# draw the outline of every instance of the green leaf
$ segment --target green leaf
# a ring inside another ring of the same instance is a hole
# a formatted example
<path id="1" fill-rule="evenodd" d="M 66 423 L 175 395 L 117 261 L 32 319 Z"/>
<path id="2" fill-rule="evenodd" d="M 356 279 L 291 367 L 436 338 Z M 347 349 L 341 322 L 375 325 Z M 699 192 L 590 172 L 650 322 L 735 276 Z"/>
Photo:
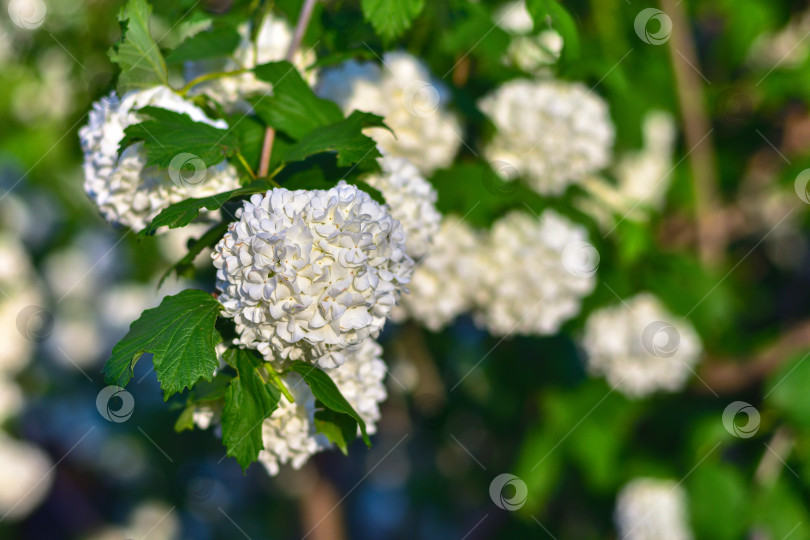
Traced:
<path id="1" fill-rule="evenodd" d="M 182 42 L 182 43 L 167 55 L 166 61 L 170 63 L 179 63 L 227 56 L 234 51 L 241 41 L 241 37 L 237 29 L 231 26 L 220 25 L 196 34 Z"/>
<path id="2" fill-rule="evenodd" d="M 296 361 L 291 366 L 291 370 L 301 375 L 312 391 L 314 396 L 327 408 L 339 414 L 346 415 L 352 418 L 360 428 L 363 439 L 367 446 L 371 445 L 366 429 L 365 423 L 363 419 L 343 396 L 337 386 L 328 374 L 316 367 L 303 361 Z"/>
<path id="3" fill-rule="evenodd" d="M 336 412 L 330 409 L 321 409 L 316 412 L 314 416 L 314 422 L 316 431 L 326 436 L 328 440 L 335 444 L 341 451 L 344 455 L 348 455 L 348 444 L 352 442 L 356 437 L 357 429 L 357 423 L 351 416 Z"/>
<path id="4" fill-rule="evenodd" d="M 190 242 L 187 254 L 164 272 L 159 281 L 158 287 L 159 289 L 173 271 L 178 277 L 186 275 L 193 267 L 194 260 L 205 248 L 210 247 L 217 243 L 224 235 L 227 230 L 229 222 L 222 222 L 216 224 L 210 228 L 199 238 Z"/>
<path id="5" fill-rule="evenodd" d="M 240 143 L 238 136 L 231 129 L 220 129 L 203 122 L 195 122 L 188 115 L 155 107 L 150 106 L 139 109 L 138 113 L 149 118 L 144 121 L 125 128 L 125 135 L 120 144 L 121 150 L 137 141 L 143 141 L 147 156 L 147 166 L 156 165 L 161 168 L 176 171 L 179 179 L 187 167 L 192 167 L 191 172 L 196 175 L 202 174 L 203 168 L 208 168 L 222 161 L 237 151 Z M 195 176 L 196 183 L 205 181 L 204 177 L 197 181 Z"/>
<path id="6" fill-rule="evenodd" d="M 248 100 L 256 113 L 267 125 L 282 131 L 297 141 L 317 128 L 337 122 L 344 118 L 341 110 L 334 102 L 317 97 L 292 64 L 284 61 L 259 65 L 252 70 L 256 77 L 273 85 L 272 95 L 254 97 Z"/>
<path id="7" fill-rule="evenodd" d="M 259 453 L 263 448 L 262 433 L 262 422 L 276 410 L 281 395 L 279 389 L 273 385 L 265 383 L 256 370 L 264 366 L 264 362 L 254 351 L 245 349 L 228 349 L 224 354 L 225 361 L 236 368 L 238 376 L 233 379 L 225 394 L 225 402 L 222 414 L 222 438 L 227 450 L 227 456 L 235 457 L 244 471 L 253 462 L 257 460 Z"/>
<path id="8" fill-rule="evenodd" d="M 562 60 L 569 62 L 579 56 L 580 50 L 579 38 L 574 18 L 557 0 L 527 0 L 527 8 L 534 20 L 535 30 L 550 27 L 557 31 L 563 38 L 564 46 L 562 53 Z"/>
<path id="9" fill-rule="evenodd" d="M 270 184 L 263 180 L 258 180 L 245 187 L 202 198 L 191 198 L 174 204 L 161 211 L 146 228 L 139 232 L 140 237 L 154 234 L 160 227 L 165 226 L 172 228 L 184 227 L 193 221 L 198 215 L 202 208 L 213 211 L 218 209 L 233 198 L 256 193 L 262 193 L 272 188 Z"/>
<path id="10" fill-rule="evenodd" d="M 338 166 L 344 167 L 369 160 L 374 160 L 381 155 L 374 140 L 362 133 L 362 129 L 366 127 L 386 127 L 381 117 L 367 112 L 353 111 L 349 117 L 338 122 L 316 129 L 290 148 L 285 157 L 285 161 L 289 162 L 302 161 L 308 157 L 319 153 L 330 152 L 336 152 Z"/>
<path id="11" fill-rule="evenodd" d="M 810 378 L 810 351 L 803 351 L 793 356 L 783 367 L 771 375 L 766 382 L 767 392 L 765 402 L 779 411 L 780 415 L 784 415 L 788 421 L 803 429 L 810 429 L 810 395 L 807 391 L 807 382 Z"/>
<path id="12" fill-rule="evenodd" d="M 119 65 L 121 72 L 118 78 L 117 87 L 119 96 L 129 90 L 147 88 L 158 85 L 168 85 L 168 71 L 165 61 L 157 44 L 152 38 L 149 32 L 149 22 L 153 8 L 144 0 L 129 0 L 118 16 L 122 31 L 121 39 L 109 50 L 109 56 L 112 61 Z"/>
<path id="13" fill-rule="evenodd" d="M 134 365 L 143 354 L 152 353 L 155 370 L 166 400 L 174 394 L 191 387 L 200 379 L 211 381 L 218 364 L 214 346 L 222 340 L 215 328 L 216 319 L 221 308 L 220 302 L 204 291 L 189 288 L 174 296 L 166 296 L 158 307 L 144 311 L 138 320 L 133 322 L 128 333 L 113 349 L 111 357 L 104 366 L 105 379 L 106 383 L 125 387 L 132 377 Z"/>
<path id="14" fill-rule="evenodd" d="M 361 5 L 364 17 L 374 28 L 377 34 L 389 41 L 398 37 L 408 29 L 424 7 L 424 0 L 362 0 Z"/>
<path id="15" fill-rule="evenodd" d="M 188 430 L 192 430 L 194 427 L 194 423 L 193 416 L 195 409 L 195 405 L 191 404 L 186 407 L 181 413 L 174 425 L 174 430 L 179 433 Z"/>

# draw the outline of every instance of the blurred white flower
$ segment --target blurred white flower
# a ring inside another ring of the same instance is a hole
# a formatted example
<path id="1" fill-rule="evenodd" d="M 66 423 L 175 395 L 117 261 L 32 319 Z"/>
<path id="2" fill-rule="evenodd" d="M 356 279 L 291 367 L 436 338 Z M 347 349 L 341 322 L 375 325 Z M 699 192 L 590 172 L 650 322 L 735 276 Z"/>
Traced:
<path id="1" fill-rule="evenodd" d="M 180 538 L 181 528 L 181 522 L 176 508 L 161 501 L 146 501 L 137 506 L 128 517 L 126 524 L 119 526 L 109 526 L 89 537 L 88 540 L 114 540 L 131 539 L 154 540 L 175 540 Z"/>
<path id="2" fill-rule="evenodd" d="M 423 324 L 432 331 L 438 331 L 454 320 L 457 316 L 471 308 L 474 295 L 479 280 L 476 259 L 482 238 L 467 223 L 455 216 L 449 216 L 444 219 L 436 236 L 434 245 L 423 259 L 417 262 L 412 279 L 408 286 L 409 292 L 402 296 L 401 303 L 394 311 L 393 320 L 402 321 L 409 316 Z"/>
<path id="3" fill-rule="evenodd" d="M 488 237 L 478 251 L 477 263 L 478 285 L 474 290 L 477 307 L 476 322 L 485 327 L 494 335 L 547 335 L 557 332 L 561 324 L 580 312 L 582 299 L 593 290 L 598 257 L 589 256 L 596 251 L 588 243 L 587 231 L 551 210 L 546 210 L 538 219 L 520 211 L 512 211 L 494 224 Z"/>
<path id="4" fill-rule="evenodd" d="M 504 84 L 479 101 L 479 106 L 495 125 L 497 131 L 484 150 L 485 157 L 493 164 L 508 164 L 509 168 L 498 165 L 495 170 L 509 181 L 514 174 L 523 177 L 534 190 L 543 195 L 560 195 L 570 184 L 580 182 L 586 176 L 607 166 L 610 162 L 614 131 L 606 103 L 582 84 L 551 80 L 514 80 Z"/>
<path id="5" fill-rule="evenodd" d="M 624 486 L 617 497 L 615 516 L 618 536 L 625 540 L 691 540 L 693 536 L 688 523 L 686 491 L 673 481 L 651 478 L 636 478 Z"/>
<path id="6" fill-rule="evenodd" d="M 434 170 L 451 164 L 461 142 L 461 129 L 456 116 L 446 110 L 449 94 L 444 86 L 432 77 L 426 66 L 418 59 L 404 52 L 389 52 L 384 55 L 382 68 L 374 63 L 349 61 L 338 67 L 326 70 L 321 76 L 317 91 L 322 97 L 335 101 L 347 114 L 354 110 L 368 111 L 384 117 L 386 124 L 394 131 L 395 136 L 383 128 L 368 128 L 367 133 L 376 140 L 382 149 L 390 155 L 409 159 L 424 175 L 430 175 Z"/>
<path id="7" fill-rule="evenodd" d="M 143 143 L 135 143 L 119 154 L 119 145 L 124 136 L 124 130 L 142 119 L 135 111 L 148 105 L 186 114 L 193 120 L 221 128 L 227 127 L 226 122 L 212 120 L 199 108 L 183 99 L 169 88 L 160 86 L 149 89 L 129 92 L 119 99 L 114 93 L 94 104 L 89 114 L 89 123 L 79 131 L 80 140 L 84 154 L 85 190 L 109 222 L 122 224 L 137 231 L 142 229 L 162 210 L 172 204 L 190 197 L 204 197 L 239 187 L 236 169 L 224 162 L 206 169 L 200 159 L 191 159 L 182 164 L 199 162 L 200 167 L 191 179 L 186 179 L 178 171 L 161 170 L 156 166 L 146 167 L 146 157 Z"/>
<path id="8" fill-rule="evenodd" d="M 238 30 L 241 36 L 241 42 L 228 61 L 221 65 L 213 65 L 209 62 L 195 62 L 188 65 L 186 71 L 186 77 L 189 81 L 198 76 L 215 71 L 233 71 L 239 69 L 249 69 L 265 63 L 285 60 L 293 35 L 293 30 L 285 20 L 272 14 L 267 14 L 260 28 L 255 44 L 250 41 L 250 28 L 248 24 L 240 25 Z M 234 76 L 214 79 L 195 86 L 192 90 L 192 95 L 205 94 L 217 101 L 229 110 L 249 111 L 251 107 L 244 99 L 252 94 L 266 94 L 272 92 L 272 85 L 257 79 L 251 72 Z M 317 71 L 306 69 L 317 60 L 314 50 L 299 50 L 295 52 L 292 63 L 310 84 L 314 84 L 317 78 Z"/>
<path id="9" fill-rule="evenodd" d="M 433 239 L 439 228 L 442 217 L 436 208 L 437 192 L 412 163 L 405 158 L 384 155 L 379 161 L 383 173 L 370 176 L 364 179 L 369 185 L 380 191 L 391 210 L 392 218 L 399 220 L 405 230 L 407 238 L 406 243 L 408 254 L 415 259 L 426 254 L 433 243 Z"/>
<path id="10" fill-rule="evenodd" d="M 18 441 L 9 437 L 4 433 L 0 431 L 0 483 L 4 487 L 0 492 L 0 518 L 11 520 L 17 520 L 25 517 L 39 505 L 46 497 L 53 483 L 53 472 L 52 463 L 48 455 L 39 448 L 26 442 Z"/>
<path id="11" fill-rule="evenodd" d="M 789 69 L 796 68 L 802 65 L 810 52 L 810 47 L 805 39 L 810 31 L 810 10 L 805 10 L 804 12 L 792 17 L 786 26 L 775 32 L 765 32 L 758 35 L 754 41 L 748 54 L 748 62 L 759 68 L 778 68 Z"/>
<path id="12" fill-rule="evenodd" d="M 185 227 L 170 229 L 158 237 L 157 244 L 161 254 L 169 263 L 175 263 L 187 253 L 188 242 L 193 239 L 199 239 L 209 228 L 211 224 L 201 223 L 193 223 Z M 211 248 L 204 248 L 195 259 L 195 266 L 199 267 L 209 264 L 209 259 L 211 252 Z"/>
<path id="13" fill-rule="evenodd" d="M 282 379 L 294 395 L 295 403 L 291 404 L 282 396 L 279 407 L 263 424 L 263 440 L 264 448 L 259 455 L 259 460 L 270 475 L 278 474 L 280 465 L 289 463 L 294 469 L 300 469 L 314 453 L 333 447 L 326 437 L 316 432 L 314 423 L 315 399 L 309 387 L 297 373 L 290 373 Z M 380 417 L 379 404 L 386 399 L 387 395 L 383 382 L 387 369 L 381 358 L 382 349 L 376 341 L 368 339 L 357 349 L 346 352 L 346 360 L 341 366 L 327 371 L 347 400 L 363 419 L 369 434 L 376 433 L 376 423 Z"/>
<path id="14" fill-rule="evenodd" d="M 234 318 L 239 336 L 237 344 L 257 349 L 270 361 L 305 359 L 327 369 L 343 363 L 345 349 L 378 335 L 412 272 L 414 261 L 406 254 L 405 233 L 400 223 L 389 215 L 388 209 L 354 186 L 341 182 L 328 191 L 273 189 L 264 196 L 256 194 L 237 211 L 239 221 L 232 223 L 224 238 L 215 247 L 213 255 L 224 316 Z"/>
<path id="15" fill-rule="evenodd" d="M 8 419 L 17 415 L 22 408 L 25 400 L 21 389 L 16 383 L 8 379 L 5 374 L 0 374 L 0 425 Z"/>
<path id="16" fill-rule="evenodd" d="M 550 73 L 549 66 L 553 65 L 559 59 L 563 46 L 563 39 L 561 35 L 551 28 L 541 31 L 533 36 L 534 22 L 526 6 L 525 0 L 517 0 L 503 5 L 496 9 L 492 17 L 495 24 L 512 35 L 509 47 L 504 58 L 505 64 L 511 64 L 526 72 L 536 75 Z"/>
<path id="17" fill-rule="evenodd" d="M 21 123 L 31 123 L 41 120 L 62 120 L 72 112 L 78 100 L 75 98 L 76 90 L 76 82 L 72 74 L 73 60 L 60 48 L 54 47 L 44 51 L 36 61 L 36 69 L 14 87 L 11 102 L 11 112 Z"/>
<path id="18" fill-rule="evenodd" d="M 589 372 L 594 375 L 605 376 L 609 384 L 630 398 L 639 398 L 660 390 L 673 392 L 682 389 L 702 353 L 702 346 L 699 338 L 689 322 L 670 314 L 656 297 L 648 293 L 641 293 L 619 305 L 600 309 L 591 314 L 586 322 L 583 343 L 587 358 Z"/>

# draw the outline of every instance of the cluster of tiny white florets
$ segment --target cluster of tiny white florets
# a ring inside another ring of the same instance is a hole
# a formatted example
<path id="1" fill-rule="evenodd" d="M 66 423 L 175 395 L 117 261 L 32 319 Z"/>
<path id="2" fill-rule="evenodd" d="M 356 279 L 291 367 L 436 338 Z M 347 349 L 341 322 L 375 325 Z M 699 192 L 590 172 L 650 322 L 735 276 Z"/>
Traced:
<path id="1" fill-rule="evenodd" d="M 559 59 L 563 44 L 562 36 L 554 30 L 549 28 L 533 34 L 534 22 L 527 8 L 525 0 L 516 0 L 503 5 L 493 13 L 493 20 L 497 26 L 511 34 L 510 44 L 503 60 L 507 64 L 513 65 L 524 71 L 536 75 L 546 74 L 549 70 L 549 66 L 553 65 Z"/>
<path id="2" fill-rule="evenodd" d="M 239 336 L 236 344 L 259 350 L 267 360 L 308 360 L 326 369 L 343 363 L 345 349 L 378 335 L 413 270 L 413 260 L 406 254 L 405 233 L 400 223 L 388 214 L 388 209 L 354 186 L 342 182 L 330 190 L 271 190 L 264 196 L 256 194 L 237 213 L 237 219 L 215 248 L 213 255 L 224 315 L 234 319 Z"/>
<path id="3" fill-rule="evenodd" d="M 443 221 L 432 248 L 418 263 L 408 287 L 409 293 L 402 296 L 401 303 L 394 312 L 394 320 L 402 320 L 409 316 L 434 331 L 438 331 L 450 323 L 460 314 L 471 309 L 478 276 L 476 265 L 476 256 L 482 236 L 474 230 L 464 221 L 454 216 L 448 216 Z"/>
<path id="4" fill-rule="evenodd" d="M 671 314 L 656 297 L 648 293 L 642 293 L 618 305 L 600 309 L 591 314 L 586 323 L 583 344 L 587 356 L 588 368 L 592 374 L 605 376 L 609 384 L 628 396 L 633 398 L 642 397 L 659 390 L 676 391 L 683 387 L 699 359 L 702 349 L 700 339 L 688 322 Z"/>
<path id="5" fill-rule="evenodd" d="M 364 179 L 369 185 L 380 191 L 391 210 L 392 217 L 400 221 L 405 231 L 407 251 L 410 256 L 416 258 L 422 257 L 430 250 L 434 237 L 439 229 L 442 217 L 436 208 L 437 192 L 408 159 L 384 155 L 379 161 L 383 173 L 370 176 Z"/>
<path id="6" fill-rule="evenodd" d="M 292 29 L 285 20 L 272 14 L 267 14 L 257 34 L 255 43 L 250 40 L 250 27 L 246 24 L 240 25 L 238 30 L 242 38 L 238 47 L 224 64 L 212 66 L 210 62 L 197 62 L 187 65 L 186 78 L 190 80 L 214 70 L 223 71 L 233 71 L 241 69 L 249 69 L 265 63 L 280 61 L 285 59 L 293 37 Z M 217 101 L 227 109 L 247 111 L 251 109 L 244 99 L 253 94 L 266 94 L 272 91 L 272 85 L 255 77 L 251 71 L 237 75 L 217 78 L 197 85 L 192 90 L 192 94 L 205 94 Z M 314 51 L 298 50 L 294 53 L 292 63 L 311 85 L 315 83 L 316 71 L 306 69 L 317 60 Z"/>
<path id="7" fill-rule="evenodd" d="M 561 194 L 570 184 L 580 181 L 587 175 L 603 168 L 610 163 L 614 132 L 606 103 L 582 84 L 551 80 L 515 80 L 506 83 L 480 101 L 479 106 L 498 130 L 483 151 L 497 173 L 507 180 L 522 176 L 536 192 L 545 195 Z"/>
<path id="8" fill-rule="evenodd" d="M 619 538 L 627 540 L 691 540 L 693 536 L 688 523 L 687 500 L 685 491 L 673 481 L 651 478 L 637 478 L 626 484 L 618 494 L 615 511 L 615 519 Z"/>
<path id="9" fill-rule="evenodd" d="M 395 135 L 383 128 L 368 128 L 368 132 L 389 155 L 407 158 L 425 174 L 430 175 L 434 170 L 451 164 L 461 142 L 461 131 L 457 118 L 445 108 L 450 97 L 443 85 L 433 79 L 426 66 L 418 59 L 406 53 L 390 52 L 384 55 L 382 67 L 374 63 L 349 61 L 336 68 L 330 69 L 321 74 L 317 92 L 323 97 L 335 101 L 347 114 L 355 109 L 374 113 L 384 117 L 386 124 L 394 131 Z"/>
<path id="10" fill-rule="evenodd" d="M 146 167 L 146 156 L 142 143 L 136 143 L 119 152 L 119 147 L 127 127 L 144 120 L 136 111 L 149 105 L 185 114 L 197 122 L 203 122 L 219 128 L 227 128 L 226 122 L 212 120 L 199 108 L 183 99 L 168 87 L 159 86 L 148 89 L 129 92 L 119 99 L 114 93 L 94 104 L 89 114 L 89 122 L 79 133 L 84 156 L 85 190 L 109 222 L 122 224 L 136 230 L 142 229 L 162 210 L 172 204 L 188 198 L 212 195 L 238 187 L 238 177 L 234 168 L 224 162 L 195 174 L 192 181 L 187 181 L 179 170 L 172 172 L 154 166 Z"/>
<path id="11" fill-rule="evenodd" d="M 551 210 L 547 210 L 538 218 L 521 211 L 512 211 L 495 223 L 485 243 L 479 251 L 477 267 L 479 282 L 475 293 L 477 306 L 476 321 L 495 335 L 546 335 L 555 333 L 563 322 L 577 314 L 581 307 L 582 298 L 591 292 L 595 285 L 595 274 L 598 263 L 598 253 L 588 242 L 587 231 Z"/>

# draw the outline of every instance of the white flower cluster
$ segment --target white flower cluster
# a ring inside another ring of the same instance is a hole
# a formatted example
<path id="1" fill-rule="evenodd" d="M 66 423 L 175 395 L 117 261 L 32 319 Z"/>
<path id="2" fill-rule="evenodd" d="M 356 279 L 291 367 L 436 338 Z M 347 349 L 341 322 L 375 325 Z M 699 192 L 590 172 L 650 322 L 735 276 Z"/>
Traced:
<path id="1" fill-rule="evenodd" d="M 235 169 L 224 162 L 209 168 L 195 171 L 193 178 L 187 180 L 179 170 L 161 170 L 154 166 L 146 167 L 146 156 L 142 143 L 135 143 L 119 153 L 119 147 L 127 127 L 143 120 L 136 111 L 148 105 L 186 114 L 193 120 L 221 128 L 228 127 L 223 121 L 213 121 L 199 108 L 183 99 L 168 87 L 158 86 L 150 89 L 130 92 L 119 99 L 114 93 L 94 104 L 89 114 L 89 122 L 79 133 L 84 156 L 85 190 L 109 222 L 121 224 L 140 231 L 162 210 L 172 204 L 190 197 L 202 197 L 237 188 L 239 184 Z"/>
<path id="2" fill-rule="evenodd" d="M 533 36 L 534 22 L 527 8 L 525 0 L 516 0 L 503 5 L 493 13 L 493 19 L 496 25 L 513 35 L 503 61 L 508 65 L 513 65 L 526 72 L 535 75 L 546 74 L 551 66 L 559 59 L 563 45 L 562 36 L 554 30 L 549 28 Z"/>
<path id="3" fill-rule="evenodd" d="M 276 361 L 304 359 L 327 369 L 343 363 L 346 349 L 378 335 L 413 270 L 413 260 L 406 254 L 405 233 L 400 223 L 392 218 L 385 207 L 354 186 L 342 182 L 328 191 L 272 189 L 264 196 L 256 194 L 237 213 L 238 221 L 231 224 L 227 233 L 214 249 L 213 257 L 224 315 L 234 319 L 239 337 L 236 344 L 259 350 L 267 359 Z"/>
<path id="4" fill-rule="evenodd" d="M 434 237 L 439 229 L 442 217 L 436 208 L 437 193 L 430 183 L 421 175 L 419 171 L 408 159 L 384 155 L 379 161 L 383 173 L 370 176 L 364 179 L 369 185 L 380 191 L 391 210 L 392 217 L 400 222 L 405 230 L 407 251 L 410 256 L 416 258 L 422 257 L 430 250 Z"/>
<path id="5" fill-rule="evenodd" d="M 693 536 L 688 523 L 687 500 L 685 491 L 673 481 L 650 478 L 636 478 L 623 487 L 617 498 L 615 513 L 618 537 L 627 540 L 691 540 Z"/>
<path id="6" fill-rule="evenodd" d="M 0 309 L 0 342 L 3 346 L 0 350 L 0 423 L 16 415 L 24 405 L 24 395 L 12 377 L 27 365 L 33 353 L 33 344 L 48 331 L 48 316 L 40 307 L 43 302 L 40 285 L 33 277 L 34 271 L 29 258 L 22 245 L 13 236 L 0 232 Z M 45 452 L 30 443 L 14 440 L 0 428 L 0 480 L 4 488 L 0 491 L 0 516 L 10 519 L 23 518 L 42 502 L 50 490 L 53 480 L 51 460 Z"/>
<path id="7" fill-rule="evenodd" d="M 501 176 L 510 181 L 517 176 L 523 177 L 535 191 L 543 195 L 559 195 L 570 185 L 580 181 L 586 176 L 607 166 L 611 159 L 614 130 L 606 103 L 582 84 L 551 80 L 514 80 L 504 84 L 479 102 L 479 107 L 493 122 L 497 131 L 484 150 L 485 156 Z"/>
<path id="8" fill-rule="evenodd" d="M 424 258 L 417 264 L 408 287 L 410 293 L 402 295 L 401 304 L 395 311 L 394 320 L 402 320 L 409 316 L 435 331 L 442 329 L 462 313 L 471 309 L 478 280 L 477 255 L 482 236 L 474 230 L 464 221 L 454 216 L 448 216 L 443 221 L 432 248 Z"/>
<path id="9" fill-rule="evenodd" d="M 384 117 L 386 124 L 396 133 L 396 137 L 384 128 L 369 128 L 368 132 L 389 155 L 407 158 L 425 174 L 429 175 L 437 169 L 451 164 L 461 142 L 461 130 L 457 118 L 445 109 L 449 98 L 447 90 L 438 82 L 434 80 L 427 68 L 421 61 L 404 52 L 388 52 L 383 57 L 383 66 L 368 62 L 349 61 L 338 67 L 327 70 L 321 75 L 317 91 L 320 96 L 335 101 L 347 114 L 354 110 L 368 111 Z"/>
<path id="10" fill-rule="evenodd" d="M 591 314 L 586 323 L 583 341 L 583 346 L 587 355 L 588 369 L 592 374 L 605 376 L 609 384 L 629 397 L 636 398 L 645 396 L 659 390 L 674 392 L 682 389 L 703 351 L 700 339 L 688 322 L 670 314 L 656 297 L 648 293 L 641 293 L 619 305 L 600 309 Z"/>
<path id="11" fill-rule="evenodd" d="M 187 66 L 186 78 L 191 80 L 198 76 L 214 71 L 233 71 L 241 69 L 250 69 L 262 64 L 284 60 L 286 56 L 293 37 L 293 32 L 289 24 L 283 19 L 272 14 L 267 14 L 257 34 L 255 44 L 250 39 L 250 27 L 246 24 L 240 25 L 238 30 L 242 38 L 241 42 L 228 61 L 221 65 L 212 66 L 209 62 L 195 62 Z M 229 110 L 249 111 L 250 107 L 244 99 L 252 94 L 266 94 L 272 91 L 272 85 L 256 78 L 252 72 L 232 76 L 219 78 L 201 83 L 192 89 L 192 94 L 205 94 L 212 98 Z M 311 85 L 316 81 L 316 71 L 306 69 L 317 60 L 315 52 L 298 50 L 294 53 L 292 63 Z"/>
<path id="12" fill-rule="evenodd" d="M 110 525 L 86 538 L 86 540 L 119 540 L 132 538 L 149 539 L 175 540 L 181 537 L 182 523 L 174 506 L 169 506 L 165 502 L 154 500 L 149 500 L 138 504 L 130 514 L 125 524 L 119 525 Z"/>
<path id="13" fill-rule="evenodd" d="M 476 293 L 476 321 L 495 335 L 528 334 L 543 335 L 555 333 L 562 323 L 580 312 L 582 298 L 591 292 L 595 285 L 595 274 L 598 263 L 598 253 L 588 242 L 587 231 L 551 210 L 546 210 L 538 219 L 519 211 L 512 211 L 495 223 L 485 243 L 479 250 L 477 270 L 479 277 Z"/>

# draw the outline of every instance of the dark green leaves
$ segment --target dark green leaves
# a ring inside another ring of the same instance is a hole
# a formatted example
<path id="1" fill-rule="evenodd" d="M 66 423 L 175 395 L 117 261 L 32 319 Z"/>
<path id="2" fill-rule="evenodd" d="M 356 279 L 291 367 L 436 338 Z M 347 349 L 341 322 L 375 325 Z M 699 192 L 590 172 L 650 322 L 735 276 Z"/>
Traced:
<path id="1" fill-rule="evenodd" d="M 557 31 L 563 38 L 564 46 L 561 59 L 567 62 L 579 57 L 579 38 L 573 17 L 557 0 L 527 0 L 527 8 L 534 20 L 535 30 L 539 30 L 550 27 Z"/>
<path id="2" fill-rule="evenodd" d="M 217 366 L 215 345 L 222 340 L 214 325 L 222 305 L 209 294 L 201 290 L 189 289 L 174 296 L 167 296 L 158 307 L 144 311 L 139 319 L 133 322 L 127 335 L 113 348 L 112 355 L 104 367 L 105 382 L 124 387 L 132 377 L 135 363 L 145 353 L 153 353 L 153 362 L 165 399 L 193 385 L 200 379 L 210 381 Z"/>
<path id="3" fill-rule="evenodd" d="M 161 227 L 177 228 L 186 226 L 196 218 L 202 208 L 209 210 L 217 210 L 230 199 L 245 195 L 264 192 L 271 188 L 269 182 L 259 180 L 246 187 L 240 188 L 204 198 L 191 198 L 172 205 L 165 209 L 144 229 L 138 235 L 143 236 L 154 234 Z"/>
<path id="4" fill-rule="evenodd" d="M 239 44 L 241 37 L 235 27 L 227 26 L 215 26 L 209 30 L 197 33 L 184 41 L 167 56 L 166 61 L 172 63 L 178 63 L 226 56 L 235 50 Z"/>
<path id="5" fill-rule="evenodd" d="M 282 131 L 297 140 L 303 137 L 317 128 L 343 120 L 342 112 L 334 102 L 317 97 L 295 68 L 289 62 L 283 61 L 260 65 L 253 70 L 256 77 L 273 85 L 273 95 L 257 97 L 250 100 L 257 115 L 269 126 Z"/>
<path id="6" fill-rule="evenodd" d="M 361 5 L 364 17 L 374 28 L 376 33 L 388 41 L 395 39 L 405 32 L 411 25 L 413 20 L 417 17 L 424 7 L 424 0 L 362 0 Z"/>
<path id="7" fill-rule="evenodd" d="M 264 365 L 263 361 L 254 351 L 242 349 L 228 349 L 224 355 L 226 362 L 236 369 L 238 376 L 232 380 L 225 394 L 225 401 L 222 417 L 223 442 L 227 449 L 227 455 L 236 458 L 244 470 L 258 458 L 259 452 L 263 449 L 262 434 L 262 422 L 271 415 L 278 406 L 280 391 L 277 387 L 264 381 L 257 371 Z"/>
<path id="8" fill-rule="evenodd" d="M 344 455 L 348 455 L 348 444 L 352 442 L 356 437 L 357 429 L 357 422 L 349 415 L 338 413 L 329 409 L 321 409 L 316 412 L 314 416 L 314 422 L 316 431 L 325 435 L 329 441 L 335 444 L 341 451 Z"/>
<path id="9" fill-rule="evenodd" d="M 230 130 L 217 128 L 206 123 L 193 121 L 188 115 L 155 107 L 149 106 L 139 110 L 140 114 L 149 118 L 145 121 L 126 127 L 124 138 L 121 142 L 121 149 L 137 141 L 143 141 L 147 157 L 147 166 L 156 165 L 163 169 L 169 169 L 180 178 L 188 167 L 193 167 L 193 175 L 204 174 L 204 168 L 210 167 L 222 161 L 228 156 L 239 150 L 239 137 Z"/>
<path id="10" fill-rule="evenodd" d="M 355 111 L 344 120 L 322 127 L 311 133 L 288 150 L 285 160 L 291 162 L 303 160 L 312 155 L 325 152 L 336 152 L 338 166 L 347 166 L 380 156 L 374 140 L 362 133 L 362 129 L 366 127 L 385 127 L 383 120 L 380 116 L 365 112 Z"/>
<path id="11" fill-rule="evenodd" d="M 309 386 L 316 399 L 321 402 L 324 406 L 343 418 L 339 419 L 336 427 L 329 427 L 325 434 L 334 442 L 330 437 L 338 437 L 336 430 L 344 434 L 349 431 L 348 424 L 350 420 L 356 434 L 356 426 L 359 425 L 363 439 L 367 446 L 371 445 L 366 429 L 365 422 L 344 397 L 332 379 L 325 372 L 310 364 L 301 361 L 297 361 L 291 365 L 291 370 L 301 375 Z M 323 428 L 325 422 L 335 423 L 334 415 L 321 415 L 319 421 Z M 347 421 L 345 417 L 350 417 Z"/>
<path id="12" fill-rule="evenodd" d="M 152 11 L 151 6 L 144 0 L 129 0 L 119 15 L 122 32 L 121 40 L 113 46 L 109 52 L 110 59 L 119 65 L 121 72 L 118 78 L 117 89 L 119 94 L 134 89 L 146 88 L 158 85 L 168 85 L 168 73 L 165 61 L 158 46 L 149 33 L 149 22 Z"/>

